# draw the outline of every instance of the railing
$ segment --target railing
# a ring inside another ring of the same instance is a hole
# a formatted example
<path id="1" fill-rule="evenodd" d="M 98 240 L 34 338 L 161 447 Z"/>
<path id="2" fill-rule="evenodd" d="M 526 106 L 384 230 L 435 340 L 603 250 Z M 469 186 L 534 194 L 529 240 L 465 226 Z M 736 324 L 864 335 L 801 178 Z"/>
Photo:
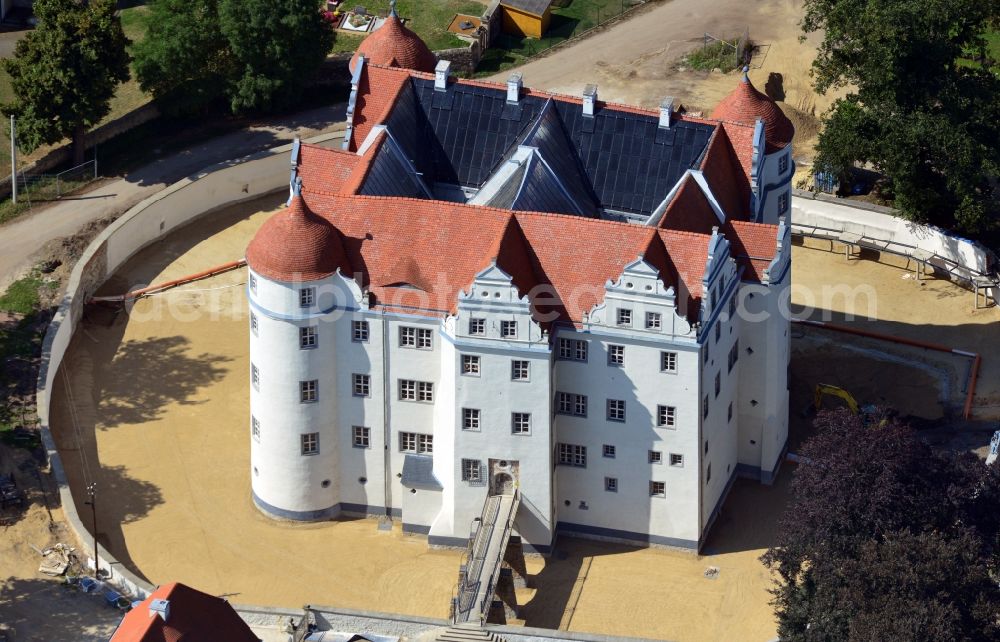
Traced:
<path id="1" fill-rule="evenodd" d="M 96 158 L 86 162 L 56 174 L 20 174 L 19 179 L 19 196 L 23 195 L 26 201 L 37 200 L 55 200 L 90 183 L 98 178 Z"/>

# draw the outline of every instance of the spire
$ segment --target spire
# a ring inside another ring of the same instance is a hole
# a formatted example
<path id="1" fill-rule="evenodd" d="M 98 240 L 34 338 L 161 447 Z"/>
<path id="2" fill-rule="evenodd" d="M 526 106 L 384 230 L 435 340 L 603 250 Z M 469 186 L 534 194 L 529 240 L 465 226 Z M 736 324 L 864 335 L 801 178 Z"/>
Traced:
<path id="1" fill-rule="evenodd" d="M 743 74 L 742 75 L 742 82 L 745 83 L 749 83 L 749 69 L 750 69 L 748 65 L 745 65 L 742 70 Z"/>
<path id="2" fill-rule="evenodd" d="M 390 11 L 389 16 L 392 17 L 396 17 L 398 20 L 398 14 L 396 10 L 396 0 L 390 0 Z"/>

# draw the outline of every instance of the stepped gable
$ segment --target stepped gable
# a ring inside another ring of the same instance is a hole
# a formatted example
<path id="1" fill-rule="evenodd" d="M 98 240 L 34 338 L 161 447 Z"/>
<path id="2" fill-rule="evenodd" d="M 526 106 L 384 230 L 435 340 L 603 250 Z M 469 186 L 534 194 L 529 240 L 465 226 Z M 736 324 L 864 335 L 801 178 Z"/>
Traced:
<path id="1" fill-rule="evenodd" d="M 765 130 L 766 153 L 770 154 L 786 147 L 791 141 L 794 135 L 794 126 L 772 99 L 755 88 L 748 78 L 748 71 L 745 67 L 743 76 L 735 89 L 719 103 L 711 115 L 712 119 L 749 124 L 754 124 L 758 118 L 763 119 Z"/>
<path id="2" fill-rule="evenodd" d="M 327 220 L 311 212 L 300 195 L 294 195 L 288 207 L 275 214 L 263 224 L 247 248 L 246 257 L 249 266 L 257 273 L 271 280 L 287 282 L 310 281 L 328 277 L 339 268 L 346 274 L 351 274 L 350 264 L 347 259 L 337 230 Z"/>

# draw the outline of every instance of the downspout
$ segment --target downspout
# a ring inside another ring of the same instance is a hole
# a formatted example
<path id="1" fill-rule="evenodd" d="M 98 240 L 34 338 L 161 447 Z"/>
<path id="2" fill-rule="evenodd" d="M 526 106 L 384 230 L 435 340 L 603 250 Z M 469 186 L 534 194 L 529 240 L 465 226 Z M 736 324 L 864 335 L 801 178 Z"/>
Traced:
<path id="1" fill-rule="evenodd" d="M 380 310 L 382 318 L 382 362 L 383 372 L 382 383 L 384 423 L 384 503 L 385 517 L 391 519 L 392 514 L 391 499 L 391 439 L 389 383 L 389 359 L 388 355 L 389 343 L 388 328 L 385 309 L 384 307 Z"/>

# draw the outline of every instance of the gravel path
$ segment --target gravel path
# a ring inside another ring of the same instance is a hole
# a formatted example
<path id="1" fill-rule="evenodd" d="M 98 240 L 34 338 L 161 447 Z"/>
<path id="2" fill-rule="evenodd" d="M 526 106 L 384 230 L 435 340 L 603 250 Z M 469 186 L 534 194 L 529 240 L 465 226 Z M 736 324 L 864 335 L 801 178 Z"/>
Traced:
<path id="1" fill-rule="evenodd" d="M 69 197 L 0 227 L 0 290 L 30 267 L 32 255 L 46 243 L 54 239 L 71 235 L 89 222 L 125 212 L 134 205 L 165 187 L 210 165 L 284 144 L 296 136 L 307 137 L 336 130 L 344 126 L 345 112 L 344 104 L 307 111 L 205 141 L 174 154 L 160 159 L 121 178 L 106 182 L 98 188 L 75 197 Z"/>

